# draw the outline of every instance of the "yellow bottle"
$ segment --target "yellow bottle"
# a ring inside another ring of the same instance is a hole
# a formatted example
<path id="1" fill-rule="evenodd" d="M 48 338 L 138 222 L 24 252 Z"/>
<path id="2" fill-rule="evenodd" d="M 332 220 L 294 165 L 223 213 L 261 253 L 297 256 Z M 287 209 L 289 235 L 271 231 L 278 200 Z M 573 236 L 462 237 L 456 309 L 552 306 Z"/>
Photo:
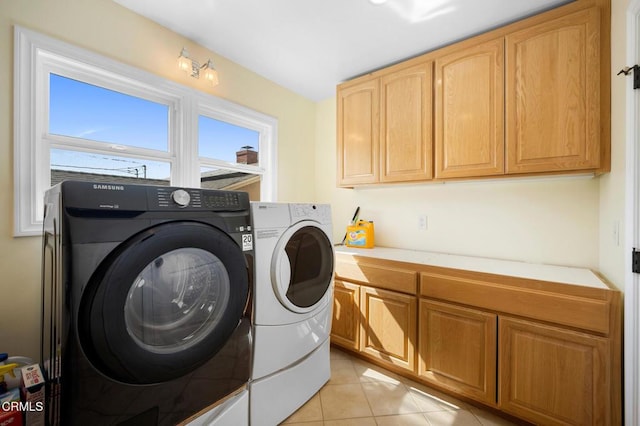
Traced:
<path id="1" fill-rule="evenodd" d="M 374 225 L 372 221 L 359 220 L 355 225 L 351 225 L 347 227 L 346 245 L 350 247 L 363 248 L 374 248 Z"/>
<path id="2" fill-rule="evenodd" d="M 15 384 L 16 380 L 16 374 L 13 370 L 18 368 L 18 364 L 13 363 L 0 366 L 0 394 L 4 393 L 8 390 L 15 387 L 19 386 L 19 382 Z"/>

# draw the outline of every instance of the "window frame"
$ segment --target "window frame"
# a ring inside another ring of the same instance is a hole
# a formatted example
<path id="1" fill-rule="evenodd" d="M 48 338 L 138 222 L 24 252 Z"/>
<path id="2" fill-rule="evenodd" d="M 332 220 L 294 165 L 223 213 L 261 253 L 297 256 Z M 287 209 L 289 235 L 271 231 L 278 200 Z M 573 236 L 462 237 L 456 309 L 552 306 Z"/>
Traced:
<path id="1" fill-rule="evenodd" d="M 14 33 L 14 236 L 27 236 L 40 235 L 42 231 L 43 193 L 50 185 L 50 149 L 69 149 L 82 152 L 92 152 L 150 160 L 169 162 L 171 169 L 170 185 L 182 187 L 200 187 L 200 166 L 210 166 L 261 175 L 261 200 L 275 202 L 277 195 L 277 119 L 237 104 L 179 84 L 145 71 L 16 25 Z M 162 104 L 169 106 L 168 128 L 169 132 L 167 151 L 148 149 L 86 139 L 49 134 L 49 77 L 52 73 Z M 198 115 L 204 115 L 258 131 L 260 135 L 258 166 L 240 165 L 213 159 L 198 158 Z"/>
<path id="2" fill-rule="evenodd" d="M 198 122 L 199 116 L 203 116 L 253 130 L 259 133 L 258 160 L 258 166 L 235 163 L 198 156 L 198 166 L 196 178 L 200 180 L 200 167 L 212 167 L 261 175 L 261 197 L 268 201 L 275 201 L 275 193 L 270 197 L 262 197 L 262 191 L 268 188 L 276 188 L 274 174 L 268 172 L 270 168 L 275 168 L 276 159 L 274 150 L 270 149 L 274 142 L 272 138 L 276 134 L 275 129 L 277 122 L 266 124 L 262 118 L 262 114 L 247 109 L 243 107 L 218 98 L 211 98 L 204 94 L 198 94 L 195 104 L 197 109 L 193 115 L 194 120 L 193 127 L 196 131 L 195 142 L 196 154 L 198 149 Z"/>

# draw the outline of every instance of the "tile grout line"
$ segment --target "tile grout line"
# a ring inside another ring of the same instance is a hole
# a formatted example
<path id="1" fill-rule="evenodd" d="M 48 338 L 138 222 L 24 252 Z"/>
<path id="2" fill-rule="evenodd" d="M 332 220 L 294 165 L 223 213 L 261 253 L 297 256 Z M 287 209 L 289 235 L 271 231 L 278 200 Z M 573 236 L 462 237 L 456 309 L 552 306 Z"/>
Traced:
<path id="1" fill-rule="evenodd" d="M 352 368 L 354 369 L 355 374 L 358 379 L 358 383 L 363 394 L 364 395 L 368 405 L 371 413 L 371 417 L 373 418 L 375 423 L 377 424 L 371 403 L 363 385 L 363 380 L 362 382 L 361 377 L 355 367 L 353 359 L 350 359 Z"/>
<path id="2" fill-rule="evenodd" d="M 359 382 L 360 388 L 367 402 L 371 415 L 374 419 L 374 422 L 378 423 L 375 420 L 375 415 L 374 415 L 371 403 L 363 385 L 359 377 Z"/>

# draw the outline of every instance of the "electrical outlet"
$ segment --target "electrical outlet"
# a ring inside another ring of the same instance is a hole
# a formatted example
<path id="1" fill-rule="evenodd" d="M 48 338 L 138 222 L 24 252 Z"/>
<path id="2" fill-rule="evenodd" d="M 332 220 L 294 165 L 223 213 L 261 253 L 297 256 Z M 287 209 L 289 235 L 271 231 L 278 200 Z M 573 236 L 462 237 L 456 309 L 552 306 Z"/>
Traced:
<path id="1" fill-rule="evenodd" d="M 422 215 L 418 216 L 418 229 L 421 230 L 427 230 L 428 221 L 427 216 L 428 215 Z"/>

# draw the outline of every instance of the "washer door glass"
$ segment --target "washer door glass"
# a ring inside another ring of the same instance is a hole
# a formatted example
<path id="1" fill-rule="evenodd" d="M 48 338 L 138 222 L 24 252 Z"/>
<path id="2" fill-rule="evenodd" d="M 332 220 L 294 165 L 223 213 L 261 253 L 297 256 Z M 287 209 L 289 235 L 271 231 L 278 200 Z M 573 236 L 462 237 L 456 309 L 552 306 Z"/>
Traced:
<path id="1" fill-rule="evenodd" d="M 156 353 L 173 353 L 186 350 L 202 341 L 217 325 L 220 321 L 229 301 L 230 284 L 229 276 L 224 265 L 218 257 L 208 251 L 197 248 L 181 248 L 169 252 L 151 261 L 137 276 L 129 290 L 124 308 L 125 322 L 129 335 L 143 349 Z"/>
<path id="2" fill-rule="evenodd" d="M 321 228 L 303 223 L 289 229 L 282 237 L 280 249 L 276 249 L 274 261 L 275 265 L 274 287 L 281 302 L 295 312 L 307 312 L 320 302 L 329 289 L 332 281 L 334 265 L 334 256 L 332 244 Z"/>
<path id="3" fill-rule="evenodd" d="M 82 297 L 79 310 L 78 330 L 84 351 L 97 369 L 112 379 L 127 383 L 138 384 L 158 383 L 184 376 L 209 360 L 223 347 L 243 317 L 249 294 L 248 270 L 244 255 L 238 244 L 226 233 L 209 225 L 193 222 L 171 222 L 156 226 L 138 234 L 123 243 L 107 257 L 93 275 Z"/>

